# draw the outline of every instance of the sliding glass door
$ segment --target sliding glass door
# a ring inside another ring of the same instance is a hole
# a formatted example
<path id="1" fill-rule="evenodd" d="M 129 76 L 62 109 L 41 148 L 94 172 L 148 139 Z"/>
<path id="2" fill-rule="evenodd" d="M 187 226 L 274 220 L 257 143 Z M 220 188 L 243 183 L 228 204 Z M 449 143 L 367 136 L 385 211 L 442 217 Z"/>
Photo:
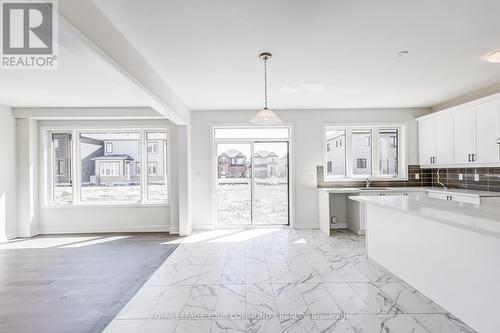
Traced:
<path id="1" fill-rule="evenodd" d="M 289 141 L 264 141 L 224 140 L 215 143 L 216 159 L 215 181 L 216 189 L 216 217 L 218 226 L 243 225 L 289 225 Z"/>
<path id="2" fill-rule="evenodd" d="M 288 142 L 253 142 L 254 151 L 253 158 L 253 215 L 253 223 L 260 225 L 288 224 L 289 207 L 288 198 Z"/>
<path id="3" fill-rule="evenodd" d="M 252 200 L 251 165 L 251 143 L 221 143 L 216 145 L 217 157 L 216 184 L 217 198 L 217 221 L 219 225 L 250 225 L 252 222 L 251 218 Z"/>

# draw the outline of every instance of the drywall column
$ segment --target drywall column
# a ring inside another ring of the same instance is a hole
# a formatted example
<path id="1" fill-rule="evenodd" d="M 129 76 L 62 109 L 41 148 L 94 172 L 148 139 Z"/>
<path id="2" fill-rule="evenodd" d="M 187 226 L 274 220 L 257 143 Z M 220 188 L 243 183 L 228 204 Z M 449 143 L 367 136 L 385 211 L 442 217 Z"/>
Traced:
<path id="1" fill-rule="evenodd" d="M 178 138 L 178 185 L 179 217 L 179 235 L 184 236 L 188 235 L 192 232 L 191 209 L 191 161 L 190 126 L 178 126 L 177 136 Z"/>
<path id="2" fill-rule="evenodd" d="M 5 240 L 17 237 L 17 182 L 16 184 L 17 174 L 16 143 L 16 121 L 10 108 L 2 106 L 0 106 L 0 196 L 0 242 Z"/>
<path id="3" fill-rule="evenodd" d="M 170 189 L 171 216 L 170 233 L 185 236 L 190 234 L 192 230 L 190 196 L 191 193 L 190 188 L 191 184 L 190 177 L 190 135 L 188 126 L 178 126 L 173 124 L 170 126 L 171 154 L 171 173 L 170 178 L 171 180 Z"/>
<path id="4" fill-rule="evenodd" d="M 30 237 L 39 233 L 38 222 L 39 207 L 38 198 L 38 128 L 37 120 L 29 119 L 17 119 L 17 153 L 18 175 L 18 232 L 20 237 Z"/>

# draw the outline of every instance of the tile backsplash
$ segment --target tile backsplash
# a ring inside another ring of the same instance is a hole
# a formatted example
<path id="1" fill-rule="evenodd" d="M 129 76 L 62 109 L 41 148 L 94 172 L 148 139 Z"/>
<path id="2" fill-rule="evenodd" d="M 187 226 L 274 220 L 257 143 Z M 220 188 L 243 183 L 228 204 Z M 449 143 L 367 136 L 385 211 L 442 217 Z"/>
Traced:
<path id="1" fill-rule="evenodd" d="M 449 188 L 467 189 L 474 190 L 500 192 L 500 167 L 494 168 L 453 168 L 431 169 L 423 169 L 418 165 L 408 165 L 408 181 L 391 180 L 385 181 L 372 181 L 370 186 L 377 187 L 418 187 L 422 186 L 431 187 L 442 187 L 438 182 L 438 169 L 439 171 L 439 181 L 444 185 Z M 317 166 L 317 188 L 342 187 L 362 187 L 366 185 L 365 181 L 347 181 L 337 182 L 333 181 L 324 182 L 323 166 Z M 420 180 L 414 179 L 418 172 Z"/>
<path id="2" fill-rule="evenodd" d="M 500 167 L 494 168 L 453 168 L 431 169 L 422 169 L 422 174 L 424 174 L 431 179 L 431 186 L 436 187 L 442 187 L 438 182 L 438 169 L 439 171 L 439 179 L 441 183 L 447 187 L 452 188 L 486 191 L 500 192 Z"/>

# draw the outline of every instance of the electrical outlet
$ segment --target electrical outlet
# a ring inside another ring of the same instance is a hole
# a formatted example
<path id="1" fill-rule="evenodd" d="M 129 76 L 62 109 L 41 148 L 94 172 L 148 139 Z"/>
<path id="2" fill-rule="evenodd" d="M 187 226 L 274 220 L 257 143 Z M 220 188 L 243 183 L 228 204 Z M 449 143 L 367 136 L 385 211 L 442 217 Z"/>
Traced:
<path id="1" fill-rule="evenodd" d="M 474 174 L 474 181 L 478 182 L 479 180 L 479 174 Z"/>
<path id="2" fill-rule="evenodd" d="M 458 174 L 458 180 L 462 181 L 463 179 L 463 174 Z"/>
<path id="3" fill-rule="evenodd" d="M 420 177 L 419 173 L 415 173 L 415 179 L 418 180 L 420 179 Z"/>

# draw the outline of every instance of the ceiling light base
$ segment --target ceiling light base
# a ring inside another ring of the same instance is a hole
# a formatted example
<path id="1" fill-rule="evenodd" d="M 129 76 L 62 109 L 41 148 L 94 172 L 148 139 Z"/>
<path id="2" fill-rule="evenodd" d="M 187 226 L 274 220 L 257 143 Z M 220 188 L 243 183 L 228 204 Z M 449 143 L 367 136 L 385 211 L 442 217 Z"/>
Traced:
<path id="1" fill-rule="evenodd" d="M 264 60 L 268 60 L 272 58 L 272 54 L 268 52 L 264 52 L 260 54 L 259 55 L 259 59 Z"/>

